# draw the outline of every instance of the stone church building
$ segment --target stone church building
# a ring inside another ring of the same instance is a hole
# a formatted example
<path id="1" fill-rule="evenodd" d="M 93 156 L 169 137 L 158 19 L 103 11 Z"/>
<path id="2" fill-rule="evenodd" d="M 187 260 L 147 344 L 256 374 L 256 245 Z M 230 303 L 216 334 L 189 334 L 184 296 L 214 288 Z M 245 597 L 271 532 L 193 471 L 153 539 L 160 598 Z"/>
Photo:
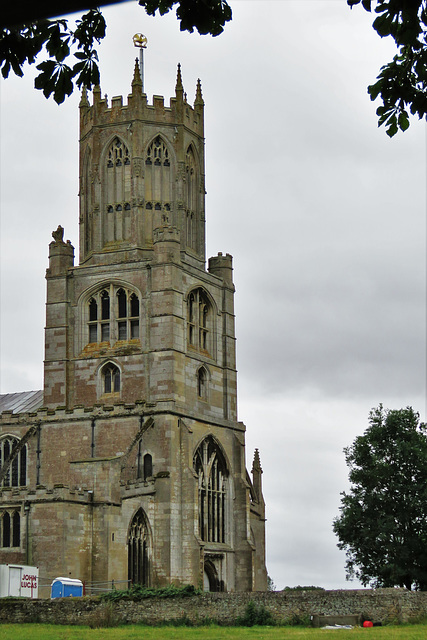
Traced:
<path id="1" fill-rule="evenodd" d="M 91 582 L 126 581 L 154 586 L 193 584 L 211 591 L 264 591 L 268 585 L 265 564 L 265 515 L 259 455 L 256 450 L 250 477 L 245 466 L 245 425 L 237 420 L 237 402 L 232 257 L 221 253 L 205 262 L 204 103 L 199 81 L 193 106 L 186 101 L 179 65 L 174 96 L 167 107 L 159 95 L 148 104 L 137 62 L 127 103 L 115 96 L 109 104 L 96 87 L 91 105 L 85 91 L 80 102 L 80 246 L 78 266 L 74 266 L 74 248 L 59 225 L 49 246 L 43 391 L 3 395 L 0 406 L 0 563 L 34 564 L 45 579 L 66 576 Z"/>

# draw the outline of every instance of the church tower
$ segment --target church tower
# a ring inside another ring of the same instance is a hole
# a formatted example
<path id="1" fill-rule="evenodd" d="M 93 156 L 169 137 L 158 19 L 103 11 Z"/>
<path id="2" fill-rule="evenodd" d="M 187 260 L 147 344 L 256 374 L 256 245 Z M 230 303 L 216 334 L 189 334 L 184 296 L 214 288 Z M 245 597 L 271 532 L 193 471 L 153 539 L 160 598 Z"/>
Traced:
<path id="1" fill-rule="evenodd" d="M 151 105 L 143 92 L 139 66 L 136 61 L 131 90 L 125 105 L 122 97 L 102 98 L 99 86 L 94 89 L 92 105 L 84 91 L 80 104 L 80 239 L 79 264 L 74 267 L 74 249 L 59 226 L 49 246 L 47 292 L 43 407 L 15 424 L 16 449 L 25 436 L 26 487 L 21 493 L 28 525 L 21 527 L 23 542 L 14 557 L 42 566 L 44 574 L 70 575 L 89 581 L 131 581 L 147 585 L 192 584 L 211 590 L 246 591 L 266 589 L 264 525 L 265 515 L 259 455 L 256 450 L 251 479 L 245 468 L 245 425 L 237 420 L 237 400 L 232 256 L 220 253 L 205 264 L 204 100 L 198 80 L 193 106 L 186 101 L 179 64 L 174 95 L 167 107 L 162 96 L 154 96 Z M 61 523 L 61 535 L 51 536 L 53 523 Z"/>

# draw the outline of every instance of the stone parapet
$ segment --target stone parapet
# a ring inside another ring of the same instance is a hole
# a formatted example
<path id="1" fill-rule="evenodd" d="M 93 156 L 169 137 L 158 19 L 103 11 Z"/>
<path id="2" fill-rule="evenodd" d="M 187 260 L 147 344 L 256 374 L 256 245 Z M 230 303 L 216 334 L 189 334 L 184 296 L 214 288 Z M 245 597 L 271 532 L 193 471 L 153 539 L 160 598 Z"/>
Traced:
<path id="1" fill-rule="evenodd" d="M 36 412 L 17 414 L 7 411 L 0 413 L 0 427 L 18 428 L 25 431 L 34 424 L 46 425 L 50 423 L 90 421 L 92 419 L 105 420 L 143 415 L 146 419 L 151 415 L 154 419 L 160 415 L 173 415 L 189 422 L 200 421 L 207 425 L 215 424 L 225 428 L 230 428 L 239 432 L 245 432 L 246 428 L 243 422 L 234 422 L 218 416 L 206 415 L 202 417 L 195 411 L 172 400 L 153 402 L 138 401 L 134 403 L 119 402 L 110 404 L 96 404 L 86 407 L 79 405 L 67 410 L 63 405 L 53 409 L 40 408 Z"/>
<path id="2" fill-rule="evenodd" d="M 14 488 L 3 487 L 0 493 L 2 504 L 6 505 L 10 502 L 20 502 L 24 501 L 30 503 L 51 502 L 55 501 L 87 503 L 91 501 L 91 490 L 84 487 L 71 487 L 57 483 L 52 486 L 38 486 L 34 489 L 29 489 L 25 487 L 12 487 Z"/>
<path id="3" fill-rule="evenodd" d="M 148 104 L 147 95 L 141 91 L 141 87 L 133 87 L 132 93 L 128 95 L 127 104 L 123 104 L 123 96 L 114 96 L 109 105 L 107 97 L 101 99 L 101 92 L 96 88 L 93 93 L 93 103 L 91 107 L 88 101 L 81 105 L 81 130 L 82 138 L 95 125 L 107 125 L 120 122 L 127 123 L 137 118 L 142 121 L 157 122 L 162 125 L 169 125 L 175 127 L 178 123 L 197 134 L 203 136 L 203 104 L 196 100 L 193 108 L 178 92 L 177 96 L 170 98 L 169 106 L 164 105 L 164 96 L 154 95 L 152 104 Z"/>

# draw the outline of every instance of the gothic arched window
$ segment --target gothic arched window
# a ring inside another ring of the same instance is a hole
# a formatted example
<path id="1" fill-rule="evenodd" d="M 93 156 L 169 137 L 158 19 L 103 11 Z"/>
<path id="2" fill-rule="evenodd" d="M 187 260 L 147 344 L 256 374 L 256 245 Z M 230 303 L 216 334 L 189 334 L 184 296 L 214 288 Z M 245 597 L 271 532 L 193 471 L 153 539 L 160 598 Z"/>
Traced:
<path id="1" fill-rule="evenodd" d="M 100 325 L 101 333 L 101 342 L 109 341 L 110 337 L 110 298 L 109 293 L 106 289 L 101 292 L 101 327 Z"/>
<path id="2" fill-rule="evenodd" d="M 152 458 L 151 454 L 148 453 L 144 455 L 144 481 L 153 476 L 153 467 Z"/>
<path id="3" fill-rule="evenodd" d="M 91 172 L 91 148 L 88 146 L 85 153 L 83 167 L 81 189 L 80 193 L 81 201 L 81 207 L 83 212 L 84 230 L 84 248 L 86 253 L 91 251 L 93 248 L 92 201 L 92 193 L 93 183 Z"/>
<path id="4" fill-rule="evenodd" d="M 2 482 L 2 486 L 7 487 L 11 487 L 26 486 L 27 482 L 27 446 L 25 443 L 20 449 L 10 465 L 8 470 Z M 19 439 L 12 436 L 6 436 L 0 440 L 0 470 L 12 452 L 13 447 L 19 443 Z"/>
<path id="5" fill-rule="evenodd" d="M 207 400 L 208 390 L 208 377 L 207 370 L 203 366 L 198 369 L 197 374 L 197 393 L 199 398 L 203 400 Z"/>
<path id="6" fill-rule="evenodd" d="M 151 454 L 147 453 L 142 457 L 142 441 L 140 440 L 138 444 L 137 463 L 137 478 L 141 478 L 145 481 L 153 476 L 153 463 Z"/>
<path id="7" fill-rule="evenodd" d="M 172 199 L 172 184 L 170 154 L 168 147 L 162 137 L 159 134 L 151 143 L 147 150 L 145 160 L 145 198 L 147 203 L 146 208 L 152 210 L 154 202 L 154 206 L 155 210 L 170 209 L 170 203 Z"/>
<path id="8" fill-rule="evenodd" d="M 149 541 L 149 534 L 147 518 L 142 508 L 137 511 L 129 527 L 127 546 L 128 544 L 128 579 L 134 584 L 140 584 L 143 586 L 149 586 L 150 578 L 149 555 L 150 548 Z"/>
<path id="9" fill-rule="evenodd" d="M 199 533 L 201 539 L 206 542 L 215 542 L 224 543 L 226 539 L 226 506 L 228 473 L 224 456 L 212 436 L 208 436 L 199 446 L 194 456 L 193 463 L 195 472 L 198 478 L 198 491 Z"/>
<path id="10" fill-rule="evenodd" d="M 212 333 L 213 313 L 212 308 L 207 295 L 203 289 L 199 288 L 189 293 L 187 304 L 188 345 L 200 351 L 208 354 L 212 352 Z"/>
<path id="11" fill-rule="evenodd" d="M 120 371 L 117 366 L 110 362 L 102 367 L 101 371 L 101 375 L 102 393 L 107 394 L 115 393 L 119 393 L 121 388 L 120 377 Z"/>
<path id="12" fill-rule="evenodd" d="M 0 512 L 0 547 L 6 548 L 15 547 L 19 547 L 21 543 L 21 518 L 19 510 L 11 511 L 5 511 Z"/>
<path id="13" fill-rule="evenodd" d="M 105 183 L 104 206 L 105 213 L 104 236 L 104 242 L 109 242 L 127 239 L 130 231 L 130 222 L 127 216 L 123 215 L 123 210 L 127 211 L 130 210 L 129 202 L 131 198 L 131 169 L 130 156 L 128 148 L 120 138 L 116 137 L 110 145 L 105 157 Z"/>
<path id="14" fill-rule="evenodd" d="M 185 171 L 185 200 L 186 222 L 186 242 L 187 246 L 195 250 L 198 248 L 197 237 L 197 217 L 198 209 L 197 205 L 198 189 L 197 191 L 198 178 L 197 167 L 194 152 L 191 145 L 187 148 Z"/>
<path id="15" fill-rule="evenodd" d="M 88 304 L 88 343 L 104 342 L 139 339 L 139 330 L 140 324 L 139 320 L 140 308 L 140 304 L 139 297 L 133 292 L 123 287 L 119 287 L 111 285 L 91 297 Z"/>
<path id="16" fill-rule="evenodd" d="M 13 513 L 12 520 L 12 546 L 15 547 L 19 547 L 20 545 L 20 535 L 21 537 L 20 528 L 20 514 L 17 510 Z"/>

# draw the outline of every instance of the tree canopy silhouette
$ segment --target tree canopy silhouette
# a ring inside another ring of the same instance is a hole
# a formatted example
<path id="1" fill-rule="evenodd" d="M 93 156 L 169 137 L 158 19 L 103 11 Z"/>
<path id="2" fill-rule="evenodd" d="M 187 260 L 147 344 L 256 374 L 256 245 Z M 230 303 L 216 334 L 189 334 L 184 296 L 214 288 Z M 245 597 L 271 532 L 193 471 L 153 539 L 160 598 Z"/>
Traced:
<path id="1" fill-rule="evenodd" d="M 392 587 L 396 586 L 426 590 L 427 583 L 427 425 L 419 421 L 419 415 L 410 407 L 398 410 L 386 410 L 380 405 L 369 413 L 369 426 L 363 435 L 356 438 L 352 446 L 344 450 L 347 464 L 349 468 L 350 491 L 341 493 L 341 515 L 334 520 L 333 529 L 339 540 L 338 547 L 346 552 L 347 578 L 357 577 L 364 585 L 370 584 L 374 587 Z"/>

